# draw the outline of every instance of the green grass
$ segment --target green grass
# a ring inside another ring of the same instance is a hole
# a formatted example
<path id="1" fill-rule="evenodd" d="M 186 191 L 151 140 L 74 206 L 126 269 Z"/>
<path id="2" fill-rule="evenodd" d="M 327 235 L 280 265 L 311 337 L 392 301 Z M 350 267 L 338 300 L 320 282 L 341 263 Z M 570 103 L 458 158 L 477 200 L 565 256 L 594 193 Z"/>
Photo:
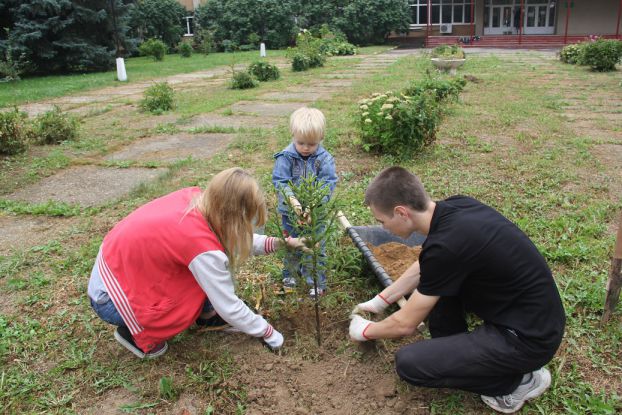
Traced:
<path id="1" fill-rule="evenodd" d="M 619 351 L 622 334 L 621 308 L 607 327 L 599 326 L 618 210 L 622 209 L 622 199 L 614 193 L 609 170 L 592 154 L 599 141 L 579 135 L 564 118 L 565 103 L 580 84 L 586 111 L 604 110 L 598 97 L 601 91 L 619 88 L 617 78 L 548 60 L 542 71 L 499 57 L 469 56 L 461 72 L 477 76 L 483 83 L 469 83 L 459 102 L 452 105 L 439 130 L 436 143 L 402 165 L 419 174 L 433 198 L 440 199 L 455 194 L 469 194 L 494 207 L 520 226 L 532 239 L 552 267 L 568 315 L 564 344 L 549 366 L 553 376 L 553 387 L 541 398 L 525 406 L 522 414 L 613 414 L 622 412 Z M 156 362 L 142 362 L 127 356 L 112 339 L 110 327 L 94 316 L 85 294 L 88 277 L 103 236 L 113 224 L 142 203 L 186 185 L 204 186 L 213 174 L 234 164 L 250 169 L 265 191 L 272 212 L 276 197 L 271 184 L 272 155 L 291 140 L 285 122 L 273 130 L 248 129 L 235 132 L 236 138 L 226 151 L 207 161 L 188 159 L 175 163 L 161 180 L 145 185 L 119 201 L 91 210 L 55 203 L 37 205 L 1 200 L 0 215 L 73 216 L 73 228 L 38 246 L 15 251 L 0 260 L 0 413 L 81 413 L 109 396 L 126 396 L 120 411 L 140 414 L 169 412 L 181 396 L 197 396 L 201 413 L 243 413 L 249 406 L 241 370 L 254 370 L 251 360 L 240 362 L 229 350 L 230 345 L 220 335 L 185 332 L 171 341 L 170 351 Z M 337 194 L 350 221 L 357 226 L 375 221 L 361 201 L 364 189 L 377 171 L 394 163 L 393 158 L 365 153 L 357 146 L 356 101 L 374 92 L 401 89 L 414 79 L 422 78 L 430 67 L 426 59 L 406 56 L 382 73 L 357 81 L 328 100 L 316 103 L 327 115 L 328 128 L 324 144 L 335 156 L 340 177 Z M 86 138 L 54 149 L 44 148 L 34 157 L 25 156 L 1 160 L 0 182 L 6 189 L 33 182 L 68 165 L 100 163 L 113 146 L 126 144 L 154 131 L 125 131 L 122 125 L 144 115 L 134 114 L 116 124 L 106 111 L 84 118 Z M 332 294 L 323 301 L 329 325 L 346 318 L 354 303 L 368 299 L 379 287 L 362 275 L 359 252 L 346 241 L 328 246 L 334 271 L 329 278 Z M 175 114 L 186 118 L 216 109 L 224 109 L 238 100 L 251 100 L 268 91 L 277 91 L 312 81 L 317 76 L 347 67 L 353 61 L 330 58 L 326 68 L 303 73 L 282 72 L 282 80 L 261 85 L 256 91 L 239 92 L 221 88 L 181 92 Z M 239 293 L 250 302 L 255 299 L 262 283 L 245 275 L 265 277 L 265 306 L 277 330 L 300 305 L 296 298 L 284 300 L 270 293 L 280 279 L 281 264 L 278 256 L 253 258 L 239 278 Z M 434 414 L 489 414 L 476 395 L 453 391 L 425 392 L 399 383 L 399 397 L 420 396 L 421 405 Z M 329 331 L 343 337 L 333 349 L 323 350 L 386 374 L 394 371 L 390 359 L 379 365 L 346 340 L 346 331 L 335 324 Z M 286 361 L 322 360 L 312 334 L 300 333 L 292 337 Z M 162 123 L 157 133 L 175 134 L 183 123 Z M 381 343 L 389 355 L 403 342 L 389 341 Z M 537 83 L 542 72 L 553 78 L 550 83 Z M 274 235 L 276 227 L 272 222 L 266 230 Z M 196 129 L 195 133 L 222 131 Z M 158 65 L 142 59 L 144 66 Z"/>

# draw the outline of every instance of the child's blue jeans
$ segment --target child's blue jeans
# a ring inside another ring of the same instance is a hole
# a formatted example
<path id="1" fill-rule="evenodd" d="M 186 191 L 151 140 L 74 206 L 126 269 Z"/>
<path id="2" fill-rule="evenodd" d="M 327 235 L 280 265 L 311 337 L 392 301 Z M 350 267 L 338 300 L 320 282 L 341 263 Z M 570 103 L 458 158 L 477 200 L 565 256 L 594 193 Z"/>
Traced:
<path id="1" fill-rule="evenodd" d="M 104 303 L 99 304 L 94 301 L 90 298 L 91 305 L 96 314 L 103 320 L 113 325 L 117 326 L 126 327 L 126 325 L 122 318 L 120 314 L 114 305 L 111 299 Z M 207 298 L 201 311 L 204 313 L 211 311 L 213 307 Z"/>
<path id="2" fill-rule="evenodd" d="M 291 273 L 295 272 L 304 277 L 307 283 L 311 286 L 314 284 L 312 275 L 311 262 L 311 257 L 299 250 L 287 252 L 284 259 L 284 267 L 282 272 L 283 284 L 287 286 L 293 286 L 296 282 L 296 276 Z M 325 244 L 321 243 L 320 264 L 321 269 L 318 275 L 318 289 L 326 290 L 326 276 L 324 270 L 326 260 L 325 249 Z M 285 236 L 298 237 L 298 235 L 290 224 L 288 215 L 282 215 L 282 223 Z"/>

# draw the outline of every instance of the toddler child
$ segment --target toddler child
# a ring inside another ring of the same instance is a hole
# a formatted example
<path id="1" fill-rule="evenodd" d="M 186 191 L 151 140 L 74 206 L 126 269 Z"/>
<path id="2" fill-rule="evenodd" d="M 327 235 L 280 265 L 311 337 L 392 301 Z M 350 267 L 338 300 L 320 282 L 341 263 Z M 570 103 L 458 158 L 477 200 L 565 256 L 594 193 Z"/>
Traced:
<path id="1" fill-rule="evenodd" d="M 324 137 L 325 125 L 325 117 L 321 111 L 314 108 L 302 107 L 292 113 L 290 117 L 290 130 L 292 137 L 292 143 L 274 156 L 275 160 L 272 179 L 278 194 L 278 211 L 282 218 L 283 229 L 286 236 L 297 237 L 288 215 L 288 204 L 283 195 L 285 195 L 301 220 L 306 220 L 304 208 L 295 197 L 290 187 L 290 182 L 297 185 L 302 177 L 311 177 L 329 187 L 331 196 L 336 185 L 337 179 L 334 159 L 331 155 L 321 144 Z M 296 252 L 288 252 L 284 260 L 283 283 L 286 289 L 295 286 L 296 282 L 295 276 L 290 274 L 293 270 L 306 278 L 307 283 L 313 286 L 313 278 L 302 262 L 302 253 Z M 318 293 L 312 287 L 309 293 L 312 297 L 323 294 L 326 288 L 326 278 L 323 271 L 318 276 Z M 324 246 L 322 246 L 322 257 L 324 257 Z"/>

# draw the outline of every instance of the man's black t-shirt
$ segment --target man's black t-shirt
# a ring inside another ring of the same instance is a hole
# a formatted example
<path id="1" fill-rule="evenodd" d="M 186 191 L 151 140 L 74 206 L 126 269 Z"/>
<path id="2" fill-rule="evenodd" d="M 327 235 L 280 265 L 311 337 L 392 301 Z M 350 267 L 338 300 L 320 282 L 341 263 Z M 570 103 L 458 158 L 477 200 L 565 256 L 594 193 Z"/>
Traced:
<path id="1" fill-rule="evenodd" d="M 557 348 L 562 337 L 565 323 L 565 314 L 558 291 L 549 268 L 544 259 L 530 239 L 515 225 L 494 209 L 468 197 L 456 196 L 437 202 L 428 234 L 419 259 L 421 274 L 418 290 L 421 294 L 433 296 L 456 296 L 461 298 L 467 311 L 473 312 L 486 322 L 512 329 L 537 349 Z"/>

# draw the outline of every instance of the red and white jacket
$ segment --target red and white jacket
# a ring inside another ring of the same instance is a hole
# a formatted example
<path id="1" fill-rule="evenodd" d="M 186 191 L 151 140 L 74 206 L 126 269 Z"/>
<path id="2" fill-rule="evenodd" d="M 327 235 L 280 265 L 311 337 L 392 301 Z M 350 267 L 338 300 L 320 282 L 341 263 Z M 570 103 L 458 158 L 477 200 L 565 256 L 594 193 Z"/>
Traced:
<path id="1" fill-rule="evenodd" d="M 222 246 L 204 218 L 197 209 L 187 210 L 191 200 L 202 192 L 197 187 L 180 190 L 150 202 L 134 211 L 114 227 L 105 237 L 95 265 L 109 296 L 129 329 L 137 345 L 146 352 L 158 344 L 176 335 L 192 325 L 201 312 L 207 296 L 217 313 L 226 321 L 239 330 L 256 337 L 269 337 L 274 329 L 264 318 L 254 313 L 235 295 L 233 280 L 228 268 L 228 259 Z M 270 253 L 275 250 L 276 238 L 254 235 L 253 246 L 254 254 Z"/>

